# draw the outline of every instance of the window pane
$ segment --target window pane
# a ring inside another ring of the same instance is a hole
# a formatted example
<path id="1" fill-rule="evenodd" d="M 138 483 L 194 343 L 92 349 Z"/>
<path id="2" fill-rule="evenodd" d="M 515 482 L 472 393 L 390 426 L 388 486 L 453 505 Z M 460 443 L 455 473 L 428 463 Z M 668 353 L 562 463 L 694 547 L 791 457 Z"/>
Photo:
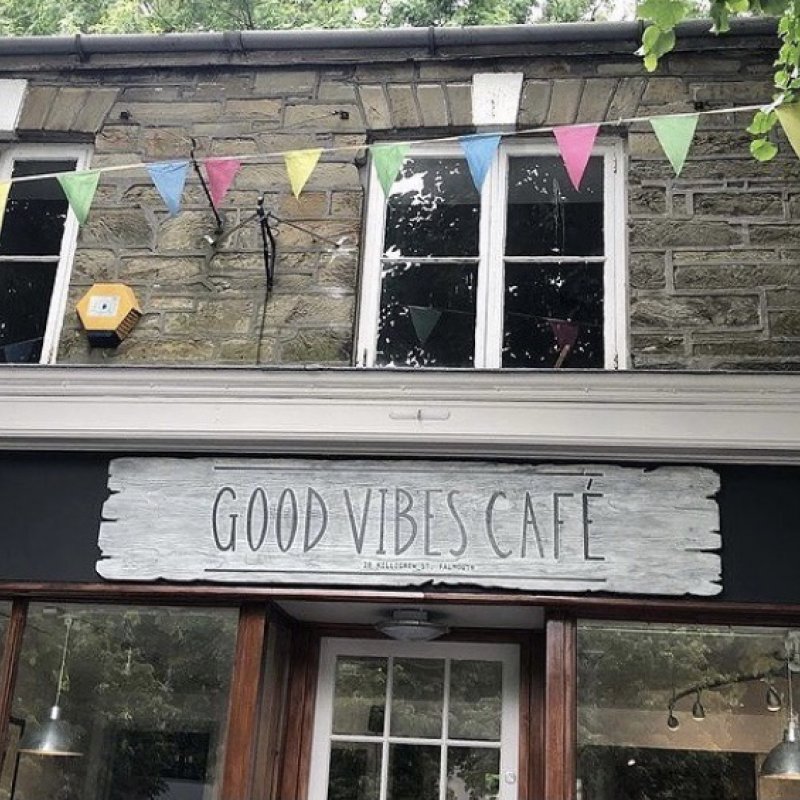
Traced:
<path id="1" fill-rule="evenodd" d="M 474 350 L 477 279 L 477 265 L 448 264 L 426 265 L 409 263 L 384 266 L 376 360 L 379 365 L 455 367 L 468 367 L 474 364 Z"/>
<path id="2" fill-rule="evenodd" d="M 59 255 L 68 204 L 60 185 L 55 178 L 12 183 L 0 236 L 0 253 L 8 255 Z M 74 160 L 26 160 L 15 160 L 13 172 L 15 178 L 33 175 L 73 171 L 78 163 Z"/>
<path id="3" fill-rule="evenodd" d="M 381 757 L 382 748 L 380 744 L 366 743 L 332 742 L 331 749 L 328 794 L 328 800 L 378 800 L 380 795 Z"/>
<path id="4" fill-rule="evenodd" d="M 387 800 L 439 800 L 440 756 L 441 750 L 439 746 L 420 746 L 401 744 L 392 744 L 390 748 Z"/>
<path id="5" fill-rule="evenodd" d="M 458 158 L 418 158 L 406 161 L 387 201 L 384 252 L 386 256 L 476 256 L 478 252 L 480 197 L 474 186 L 465 160 Z"/>
<path id="6" fill-rule="evenodd" d="M 336 665 L 333 726 L 333 734 L 363 734 L 382 735 L 384 727 L 385 702 L 387 667 L 386 659 L 365 657 L 338 657 Z"/>
<path id="7" fill-rule="evenodd" d="M 57 267 L 56 263 L 0 261 L 0 362 L 38 362 L 41 351 Z"/>
<path id="8" fill-rule="evenodd" d="M 502 662 L 493 661 L 458 660 L 451 662 L 449 738 L 491 741 L 499 741 L 501 732 L 502 706 Z"/>
<path id="9" fill-rule="evenodd" d="M 454 747 L 449 747 L 448 755 L 447 800 L 496 800 L 499 795 L 500 749 Z"/>
<path id="10" fill-rule="evenodd" d="M 574 189 L 560 157 L 510 157 L 508 181 L 508 210 L 505 253 L 510 256 L 587 255 L 603 255 L 603 159 L 595 157 L 590 159 L 579 191 Z"/>
<path id="11" fill-rule="evenodd" d="M 24 638 L 13 714 L 25 722 L 14 799 L 57 798 L 148 800 L 178 800 L 213 796 L 219 774 L 237 624 L 237 611 L 64 605 L 31 605 Z M 52 705 L 60 708 L 58 727 L 61 743 L 48 749 L 79 755 L 35 755 L 47 729 Z M 58 682 L 63 662 L 63 678 Z"/>
<path id="12" fill-rule="evenodd" d="M 391 735 L 426 738 L 440 737 L 442 728 L 442 716 L 444 693 L 444 661 L 439 659 L 424 659 L 396 658 L 393 665 L 393 694 L 392 698 Z"/>
<path id="13" fill-rule="evenodd" d="M 602 368 L 604 364 L 603 325 L 603 264 L 516 263 L 505 265 L 504 333 L 501 365 L 506 368 L 551 368 L 557 366 L 568 368 Z"/>
<path id="14" fill-rule="evenodd" d="M 796 796 L 795 782 L 758 778 L 758 767 L 765 754 L 781 741 L 787 713 L 786 649 L 787 631 L 775 629 L 585 623 L 578 627 L 578 772 L 583 800 L 672 800 L 678 798 L 700 800 L 774 800 Z M 768 694 L 782 697 L 783 709 L 768 701 Z"/>

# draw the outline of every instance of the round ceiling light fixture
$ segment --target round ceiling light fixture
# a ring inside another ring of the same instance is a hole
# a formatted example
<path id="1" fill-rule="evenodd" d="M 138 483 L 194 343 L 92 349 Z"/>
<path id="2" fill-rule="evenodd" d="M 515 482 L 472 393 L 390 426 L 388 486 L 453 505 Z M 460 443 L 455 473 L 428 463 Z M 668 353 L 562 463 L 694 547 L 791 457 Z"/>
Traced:
<path id="1" fill-rule="evenodd" d="M 426 610 L 405 608 L 393 610 L 388 619 L 381 620 L 375 626 L 378 631 L 393 639 L 403 641 L 428 641 L 439 637 L 449 632 L 449 627 L 443 623 L 432 620 L 431 615 Z"/>

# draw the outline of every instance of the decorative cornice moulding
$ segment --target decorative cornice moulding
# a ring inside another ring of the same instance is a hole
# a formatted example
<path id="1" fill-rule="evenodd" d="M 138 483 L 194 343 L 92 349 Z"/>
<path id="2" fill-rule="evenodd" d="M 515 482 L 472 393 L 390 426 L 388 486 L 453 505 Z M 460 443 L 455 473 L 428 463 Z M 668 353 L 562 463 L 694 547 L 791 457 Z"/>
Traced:
<path id="1" fill-rule="evenodd" d="M 190 452 L 469 457 L 527 459 L 602 459 L 659 462 L 800 464 L 800 374 L 621 372 L 418 371 L 309 368 L 299 369 L 15 366 L 0 369 L 0 447 L 7 450 L 79 450 L 129 452 Z"/>

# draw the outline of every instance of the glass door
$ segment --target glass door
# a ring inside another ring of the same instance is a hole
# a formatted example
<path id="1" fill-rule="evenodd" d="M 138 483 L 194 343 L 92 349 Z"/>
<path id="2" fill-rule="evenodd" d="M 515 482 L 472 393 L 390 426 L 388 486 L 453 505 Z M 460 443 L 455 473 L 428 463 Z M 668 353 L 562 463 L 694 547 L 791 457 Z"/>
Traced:
<path id="1" fill-rule="evenodd" d="M 310 783 L 309 800 L 513 800 L 517 799 L 519 656 L 518 645 L 446 643 L 410 643 L 376 640 L 324 639 L 322 643 Z"/>

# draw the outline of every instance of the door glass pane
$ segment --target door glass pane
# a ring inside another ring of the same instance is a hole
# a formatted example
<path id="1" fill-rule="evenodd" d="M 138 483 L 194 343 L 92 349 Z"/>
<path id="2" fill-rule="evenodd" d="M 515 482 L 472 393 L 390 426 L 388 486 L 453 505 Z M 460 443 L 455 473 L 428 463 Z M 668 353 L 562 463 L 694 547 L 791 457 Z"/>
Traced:
<path id="1" fill-rule="evenodd" d="M 376 361 L 380 365 L 456 367 L 471 367 L 474 362 L 474 352 L 477 274 L 477 265 L 451 264 L 416 264 L 412 262 L 384 265 Z"/>
<path id="2" fill-rule="evenodd" d="M 57 263 L 27 262 L 12 262 L 0 260 L 0 363 L 37 363 L 40 357 L 57 267 Z"/>
<path id="3" fill-rule="evenodd" d="M 25 726 L 17 754 L 15 800 L 61 799 L 179 800 L 214 797 L 221 769 L 221 758 L 238 616 L 235 609 L 190 609 L 33 604 L 30 608 L 23 642 L 13 715 Z M 54 722 L 54 705 L 59 711 Z"/>
<path id="4" fill-rule="evenodd" d="M 387 201 L 384 252 L 388 256 L 434 256 L 455 257 L 477 256 L 480 208 L 480 196 L 474 186 L 466 161 L 460 158 L 429 158 L 417 157 L 406 161 Z"/>
<path id="5" fill-rule="evenodd" d="M 391 744 L 389 751 L 389 767 L 387 800 L 439 800 L 440 758 L 441 750 L 439 746 L 425 746 L 402 744 Z"/>
<path id="6" fill-rule="evenodd" d="M 444 693 L 444 661 L 437 659 L 422 659 L 396 658 L 393 665 L 393 686 L 391 732 L 392 736 L 404 736 L 426 738 L 441 736 Z"/>
<path id="7" fill-rule="evenodd" d="M 64 226 L 68 209 L 68 203 L 58 181 L 54 178 L 12 183 L 0 234 L 0 253 L 8 255 L 59 255 Z M 12 176 L 16 178 L 44 174 L 74 171 L 77 163 L 74 159 L 64 160 L 26 160 L 15 160 Z"/>
<path id="8" fill-rule="evenodd" d="M 333 734 L 364 734 L 383 735 L 384 723 L 387 665 L 386 659 L 369 657 L 338 657 L 336 665 L 336 675 L 334 695 L 334 711 Z"/>
<path id="9" fill-rule="evenodd" d="M 504 333 L 502 357 L 502 367 L 539 368 L 602 368 L 604 363 L 603 322 L 604 277 L 602 264 L 515 263 L 505 265 Z"/>
<path id="10" fill-rule="evenodd" d="M 554 256 L 558 255 L 587 256 L 603 254 L 603 158 L 590 158 L 579 191 L 574 188 L 560 157 L 554 156 L 529 156 L 509 158 L 507 223 L 505 254 L 511 256 Z"/>
<path id="11" fill-rule="evenodd" d="M 332 742 L 331 750 L 328 795 L 328 800 L 378 800 L 380 795 L 381 755 L 381 744 L 375 743 Z"/>
<path id="12" fill-rule="evenodd" d="M 450 739 L 464 739 L 490 741 L 499 741 L 501 732 L 502 708 L 502 666 L 501 662 L 464 660 L 458 660 L 451 663 L 451 673 L 449 735 Z"/>
<path id="13" fill-rule="evenodd" d="M 460 747 L 449 747 L 448 755 L 447 800 L 496 800 L 499 794 L 500 784 L 500 749 Z"/>

